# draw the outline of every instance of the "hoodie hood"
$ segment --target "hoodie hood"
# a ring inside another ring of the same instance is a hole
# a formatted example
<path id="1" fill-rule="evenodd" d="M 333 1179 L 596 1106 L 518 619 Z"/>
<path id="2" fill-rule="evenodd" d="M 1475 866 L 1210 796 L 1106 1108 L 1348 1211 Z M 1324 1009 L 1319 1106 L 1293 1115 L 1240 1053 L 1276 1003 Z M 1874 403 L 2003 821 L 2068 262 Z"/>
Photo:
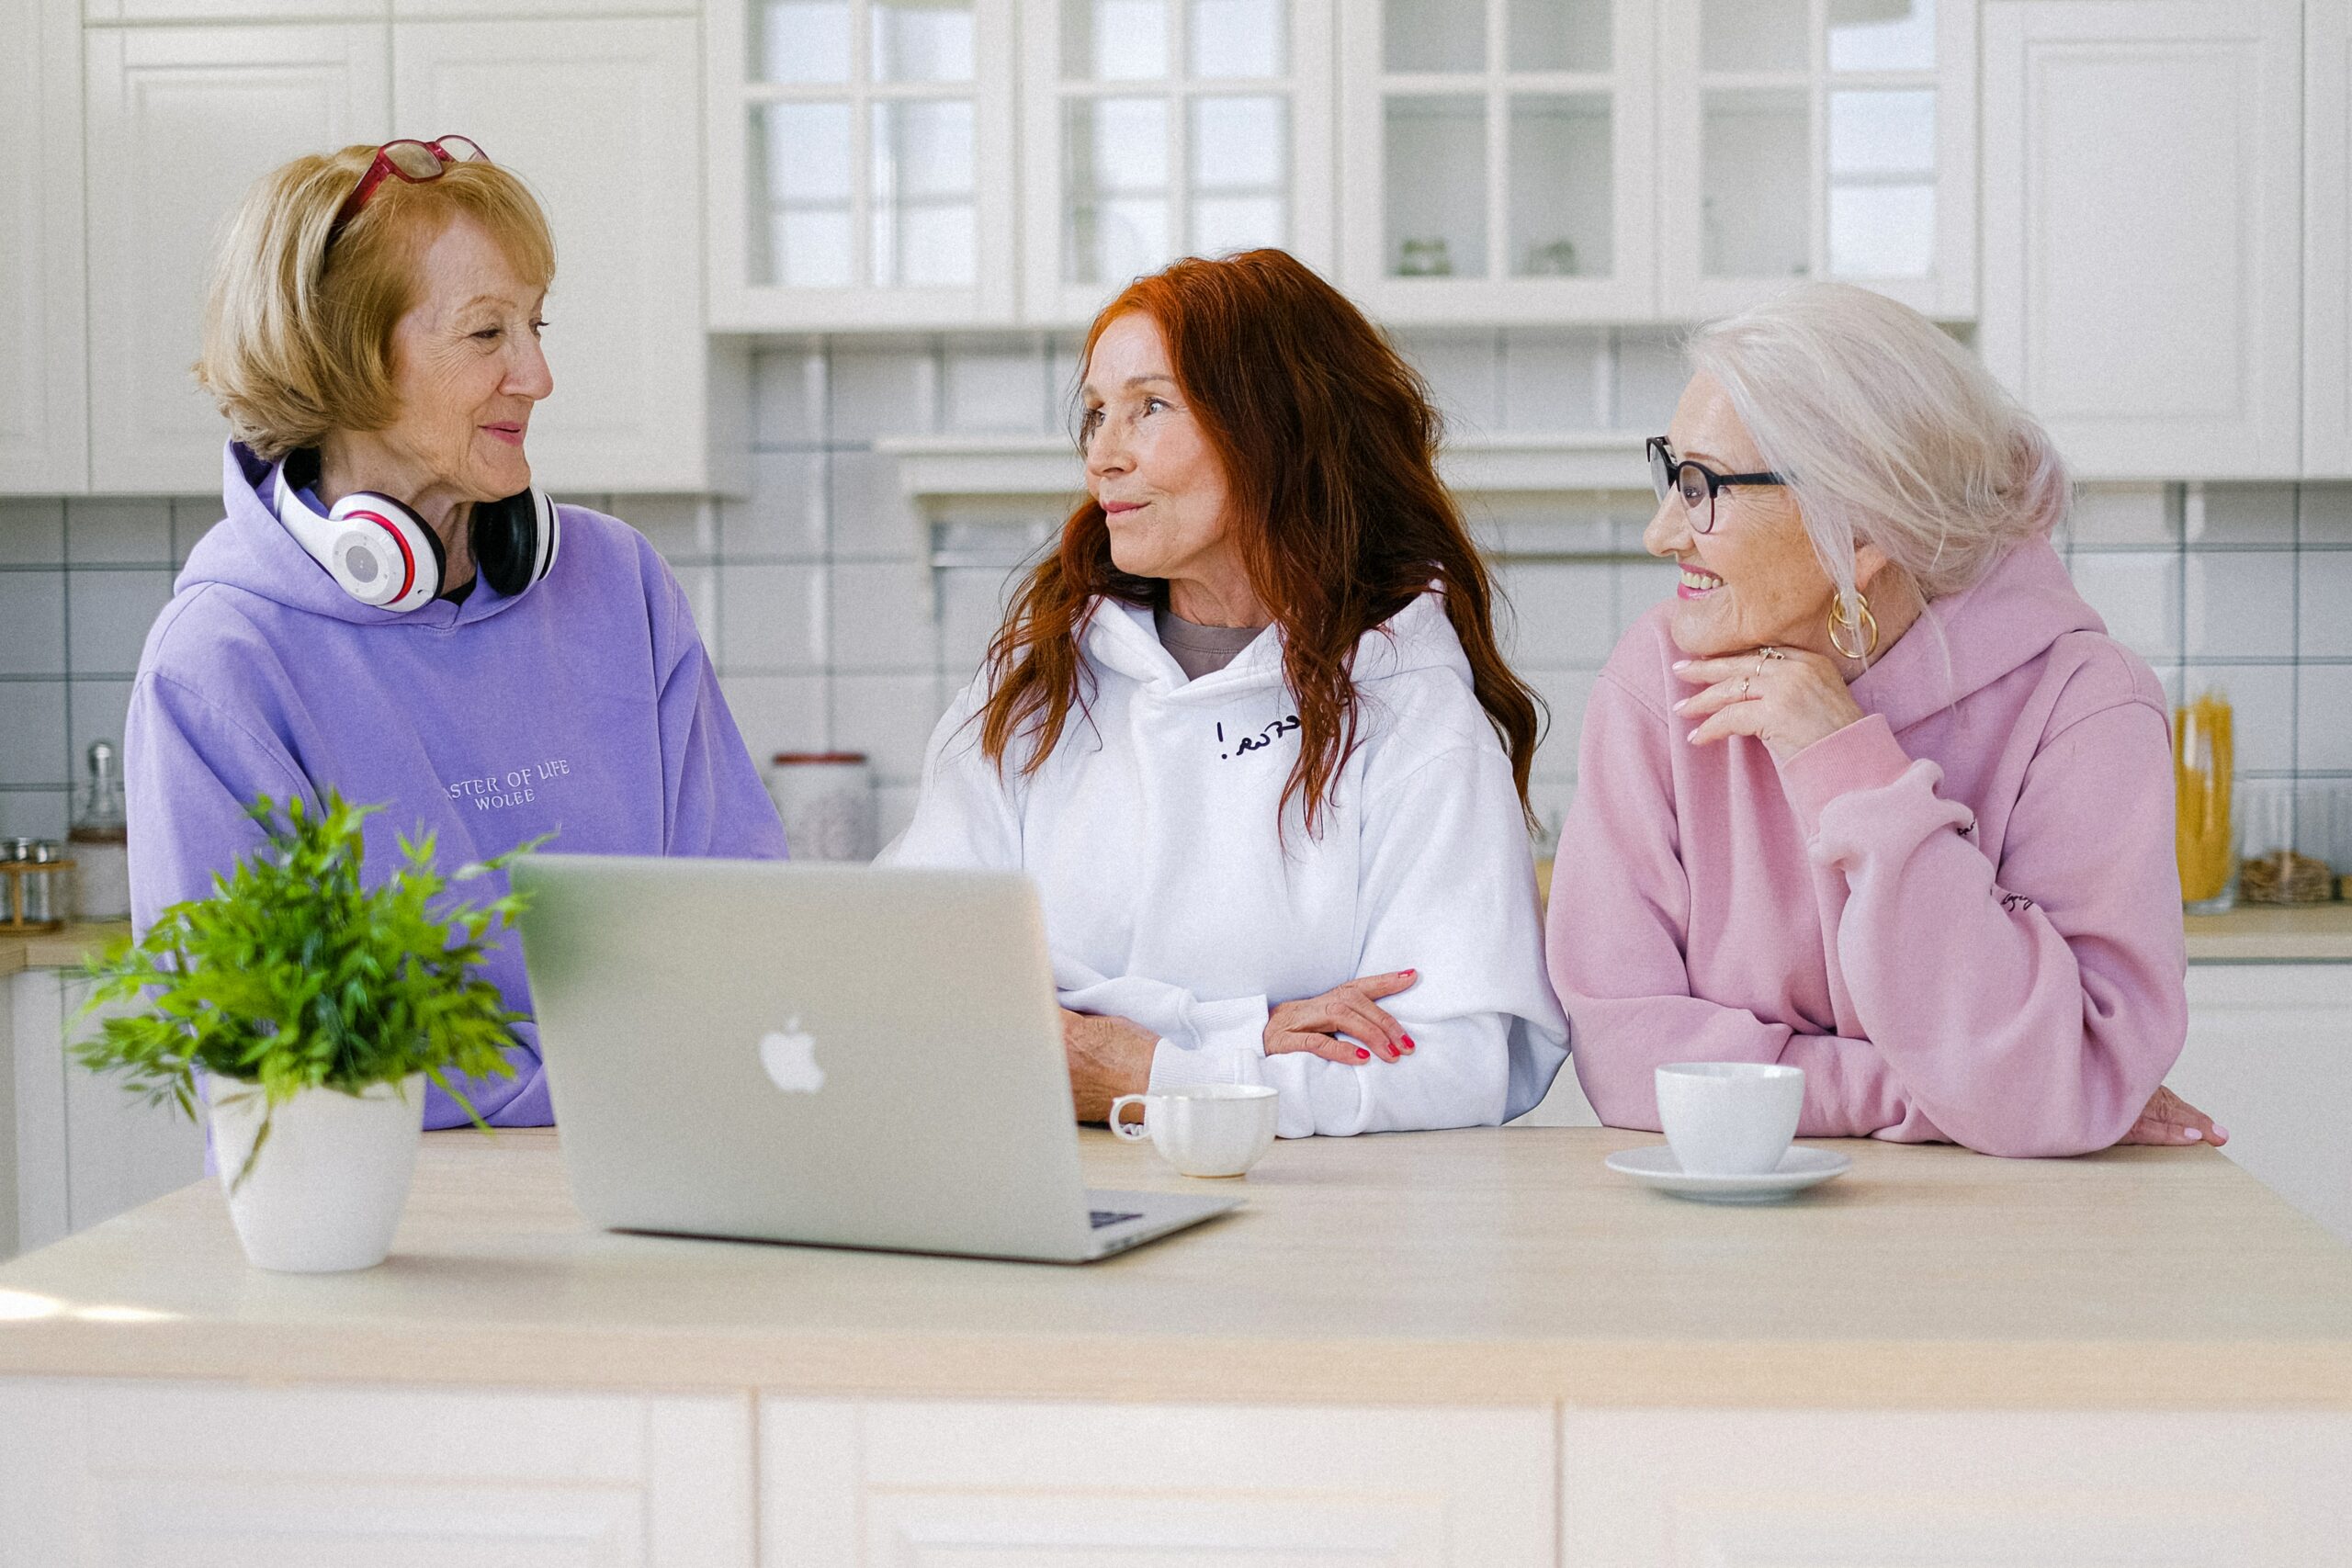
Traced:
<path id="1" fill-rule="evenodd" d="M 2059 555 L 2045 536 L 2016 545 L 1976 585 L 1933 602 L 1914 626 L 1851 685 L 1855 699 L 1865 710 L 1882 714 L 1896 732 L 1976 693 L 2041 658 L 2058 639 L 2076 632 L 2106 633 L 2104 623 L 2075 589 Z"/>
<path id="2" fill-rule="evenodd" d="M 1158 691 L 1153 694 L 1170 703 L 1215 705 L 1256 689 L 1283 686 L 1281 627 L 1270 626 L 1223 669 L 1189 682 L 1172 655 L 1160 644 L 1150 609 L 1098 597 L 1080 637 L 1082 650 L 1100 667 Z M 1434 584 L 1386 622 L 1362 635 L 1354 651 L 1351 672 L 1360 686 L 1430 671 L 1452 671 L 1466 690 L 1472 687 L 1472 671 L 1444 608 L 1442 592 Z"/>
<path id="3" fill-rule="evenodd" d="M 223 480 L 224 518 L 198 542 L 174 587 L 180 593 L 209 583 L 220 583 L 293 609 L 357 626 L 396 626 L 443 630 L 503 614 L 523 597 L 500 594 L 481 577 L 462 604 L 438 600 L 410 612 L 394 612 L 354 600 L 277 519 L 272 502 L 277 464 L 263 460 L 243 443 L 230 441 L 224 450 Z"/>

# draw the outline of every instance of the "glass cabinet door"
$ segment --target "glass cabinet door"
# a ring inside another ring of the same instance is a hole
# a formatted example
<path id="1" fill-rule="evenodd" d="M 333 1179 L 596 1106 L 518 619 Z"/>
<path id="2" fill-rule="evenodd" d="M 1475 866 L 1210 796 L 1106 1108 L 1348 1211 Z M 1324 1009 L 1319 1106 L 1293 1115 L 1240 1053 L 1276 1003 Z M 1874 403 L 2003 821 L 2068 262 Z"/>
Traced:
<path id="1" fill-rule="evenodd" d="M 1634 0 L 1367 0 L 1346 10 L 1343 216 L 1347 282 L 1388 319 L 1551 319 L 1647 313 L 1655 300 L 1648 232 L 1653 22 L 1648 6 Z"/>
<path id="2" fill-rule="evenodd" d="M 1012 181 L 999 178 L 994 197 L 983 197 L 984 171 L 1009 168 L 1013 82 L 1010 0 L 715 0 L 708 13 L 715 327 L 964 324 L 1012 319 Z"/>
<path id="3" fill-rule="evenodd" d="M 1827 277 L 1866 284 L 1943 317 L 1973 315 L 1974 0 L 1672 0 L 1662 42 L 1665 120 L 1661 269 L 1668 313 L 1702 315 L 1736 308 L 1797 278 Z"/>
<path id="4" fill-rule="evenodd" d="M 1028 0 L 1023 12 L 1027 158 L 1024 291 L 1032 321 L 1079 324 L 1128 281 L 1177 257 L 1267 246 L 1289 249 L 1315 266 L 1329 266 L 1329 134 L 1330 0 Z"/>

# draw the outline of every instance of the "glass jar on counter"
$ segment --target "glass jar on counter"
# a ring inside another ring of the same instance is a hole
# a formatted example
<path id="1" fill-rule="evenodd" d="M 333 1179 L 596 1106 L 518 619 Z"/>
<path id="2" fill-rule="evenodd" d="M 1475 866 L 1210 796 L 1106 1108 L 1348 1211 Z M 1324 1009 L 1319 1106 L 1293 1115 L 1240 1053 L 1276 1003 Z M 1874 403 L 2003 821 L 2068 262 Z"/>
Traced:
<path id="1" fill-rule="evenodd" d="M 867 755 L 855 752 L 783 752 L 775 755 L 768 781 L 771 795 L 783 821 L 789 854 L 797 861 L 870 862 L 879 852 L 877 814 Z"/>
<path id="2" fill-rule="evenodd" d="M 0 904 L 0 931 L 53 931 L 63 927 L 70 897 L 70 876 L 74 864 L 56 841 L 17 838 L 0 841 L 0 878 L 6 878 L 5 902 Z"/>
<path id="3" fill-rule="evenodd" d="M 2237 851 L 2241 818 L 2234 801 L 2233 711 L 2225 696 L 2209 693 L 2174 709 L 2173 734 L 2176 756 L 2177 854 L 2184 907 L 2191 914 L 2219 913 L 2232 908 L 2238 877 Z"/>
<path id="4" fill-rule="evenodd" d="M 82 920 L 126 919 L 130 913 L 126 813 L 116 749 L 103 739 L 91 743 L 86 755 L 87 784 L 67 836 L 75 865 L 74 914 Z"/>

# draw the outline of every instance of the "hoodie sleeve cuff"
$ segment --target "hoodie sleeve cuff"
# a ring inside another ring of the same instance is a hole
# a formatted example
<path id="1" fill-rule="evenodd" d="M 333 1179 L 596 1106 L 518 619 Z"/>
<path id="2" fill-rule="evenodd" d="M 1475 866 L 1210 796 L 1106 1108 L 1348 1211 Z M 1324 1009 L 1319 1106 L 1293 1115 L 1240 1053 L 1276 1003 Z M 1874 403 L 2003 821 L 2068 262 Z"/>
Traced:
<path id="1" fill-rule="evenodd" d="M 1269 1016 L 1263 997 L 1248 997 L 1195 1005 L 1189 1016 L 1193 1043 L 1162 1037 L 1156 1047 L 1148 1087 L 1153 1091 L 1200 1083 L 1262 1083 L 1263 1034 Z"/>
<path id="2" fill-rule="evenodd" d="M 1808 841 L 1818 836 L 1822 813 L 1835 799 L 1850 793 L 1887 786 L 1896 782 L 1911 763 L 1883 716 L 1871 713 L 1809 746 L 1781 764 L 1779 772 L 1786 793 Z"/>

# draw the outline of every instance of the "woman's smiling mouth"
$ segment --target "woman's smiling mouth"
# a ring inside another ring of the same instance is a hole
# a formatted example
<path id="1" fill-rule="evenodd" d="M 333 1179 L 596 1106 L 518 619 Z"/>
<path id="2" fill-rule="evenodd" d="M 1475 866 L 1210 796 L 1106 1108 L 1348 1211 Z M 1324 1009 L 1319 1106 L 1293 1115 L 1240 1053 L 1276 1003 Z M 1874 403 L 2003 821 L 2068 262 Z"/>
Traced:
<path id="1" fill-rule="evenodd" d="M 1687 564 L 1680 568 L 1677 596 L 1686 600 L 1703 597 L 1724 585 L 1724 580 L 1702 569 Z"/>

